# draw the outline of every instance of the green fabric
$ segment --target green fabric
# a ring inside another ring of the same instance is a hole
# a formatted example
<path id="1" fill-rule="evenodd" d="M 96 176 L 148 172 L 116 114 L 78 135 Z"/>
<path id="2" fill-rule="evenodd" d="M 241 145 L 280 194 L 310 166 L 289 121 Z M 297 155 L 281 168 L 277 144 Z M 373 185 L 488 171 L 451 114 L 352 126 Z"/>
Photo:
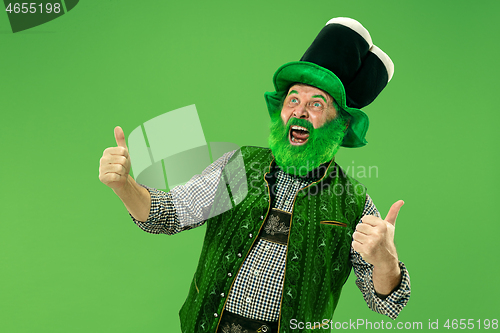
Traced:
<path id="1" fill-rule="evenodd" d="M 348 107 L 346 103 L 346 96 L 344 86 L 338 77 L 330 71 L 320 66 L 313 63 L 302 61 L 297 61 L 288 63 L 280 67 L 274 75 L 273 80 L 275 88 L 275 92 L 266 92 L 265 97 L 269 112 L 271 116 L 277 112 L 281 112 L 282 107 L 281 103 L 289 88 L 294 83 L 302 83 L 316 87 L 325 91 L 331 95 L 343 110 L 349 114 L 351 119 L 348 130 L 341 146 L 353 148 L 361 147 L 367 144 L 365 137 L 369 124 L 368 116 L 362 111 L 358 109 Z"/>
<path id="2" fill-rule="evenodd" d="M 338 117 L 326 123 L 322 127 L 315 129 L 309 120 L 291 117 L 285 125 L 280 116 L 276 115 L 271 118 L 271 126 L 269 138 L 269 147 L 273 153 L 277 164 L 281 167 L 284 172 L 295 175 L 304 176 L 311 171 L 317 168 L 322 164 L 332 160 L 339 148 L 345 134 L 344 132 L 346 123 L 344 117 Z M 298 146 L 291 145 L 289 137 L 290 129 L 294 125 L 305 127 L 309 132 L 309 136 L 306 144 Z"/>
<path id="3" fill-rule="evenodd" d="M 300 321 L 321 321 L 332 316 L 338 301 L 342 287 L 351 271 L 351 263 L 349 258 L 352 235 L 363 211 L 366 194 L 364 186 L 344 173 L 332 161 L 323 179 L 298 192 L 295 200 L 288 243 L 279 332 L 290 332 L 290 320 L 294 318 Z M 228 201 L 238 203 L 236 207 L 206 221 L 207 230 L 199 262 L 186 300 L 180 311 L 181 327 L 184 333 L 216 332 L 220 317 L 233 282 L 259 233 L 270 207 L 269 194 L 264 177 L 273 159 L 270 149 L 254 147 L 243 147 L 233 155 L 225 170 L 217 191 L 212 212 L 225 211 Z M 336 221 L 345 223 L 347 227 L 325 223 L 321 221 Z M 248 194 L 243 198 L 238 196 L 248 190 Z M 241 172 L 244 164 L 246 172 Z M 228 198 L 224 193 L 232 193 Z"/>

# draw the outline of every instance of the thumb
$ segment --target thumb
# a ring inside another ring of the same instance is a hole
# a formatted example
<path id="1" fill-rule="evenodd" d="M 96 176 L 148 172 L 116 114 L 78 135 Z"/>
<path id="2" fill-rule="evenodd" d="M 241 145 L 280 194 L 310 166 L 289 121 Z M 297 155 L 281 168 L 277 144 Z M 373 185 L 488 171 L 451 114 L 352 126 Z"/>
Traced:
<path id="1" fill-rule="evenodd" d="M 124 132 L 120 126 L 118 126 L 114 128 L 114 133 L 116 142 L 118 147 L 123 147 L 127 148 L 125 140 Z"/>
<path id="2" fill-rule="evenodd" d="M 404 201 L 403 200 L 399 200 L 393 204 L 390 209 L 385 219 L 384 220 L 390 223 L 394 226 L 395 226 L 396 221 L 400 208 L 404 205 Z"/>

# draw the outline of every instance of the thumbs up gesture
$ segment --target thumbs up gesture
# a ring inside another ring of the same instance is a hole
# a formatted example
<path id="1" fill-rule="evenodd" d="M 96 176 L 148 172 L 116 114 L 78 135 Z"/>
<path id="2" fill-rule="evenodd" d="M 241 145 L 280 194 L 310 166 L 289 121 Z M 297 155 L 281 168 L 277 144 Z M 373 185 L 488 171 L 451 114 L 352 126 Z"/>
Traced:
<path id="1" fill-rule="evenodd" d="M 352 248 L 359 253 L 365 261 L 377 267 L 385 268 L 398 263 L 398 258 L 394 242 L 395 227 L 396 219 L 400 209 L 404 203 L 401 199 L 393 204 L 384 220 L 372 215 L 366 215 L 362 217 L 362 223 L 358 224 L 353 234 Z"/>
<path id="2" fill-rule="evenodd" d="M 104 150 L 103 155 L 100 160 L 99 175 L 100 181 L 114 190 L 122 189 L 126 184 L 130 169 L 130 158 L 126 144 L 123 131 L 121 127 L 117 126 L 114 130 L 114 133 L 117 147 L 111 147 Z"/>

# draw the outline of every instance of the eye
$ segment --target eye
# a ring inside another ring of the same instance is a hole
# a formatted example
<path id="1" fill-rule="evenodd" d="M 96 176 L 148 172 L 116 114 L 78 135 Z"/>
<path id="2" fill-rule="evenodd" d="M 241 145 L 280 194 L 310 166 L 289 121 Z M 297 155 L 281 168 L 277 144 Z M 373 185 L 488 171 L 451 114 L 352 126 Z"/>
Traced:
<path id="1" fill-rule="evenodd" d="M 290 103 L 295 104 L 299 103 L 298 102 L 298 99 L 294 97 L 292 99 L 291 97 Z"/>
<path id="2" fill-rule="evenodd" d="M 314 102 L 313 105 L 313 107 L 318 107 L 316 108 L 322 107 L 322 104 L 319 102 Z"/>

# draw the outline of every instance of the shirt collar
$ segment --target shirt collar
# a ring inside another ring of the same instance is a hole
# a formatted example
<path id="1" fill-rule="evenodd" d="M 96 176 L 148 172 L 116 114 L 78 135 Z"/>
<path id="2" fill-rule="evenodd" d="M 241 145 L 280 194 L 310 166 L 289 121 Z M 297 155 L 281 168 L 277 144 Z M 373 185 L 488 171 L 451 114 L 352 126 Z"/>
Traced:
<path id="1" fill-rule="evenodd" d="M 289 174 L 292 178 L 308 182 L 314 182 L 319 180 L 324 177 L 326 172 L 333 166 L 335 165 L 334 159 L 331 160 L 322 164 L 318 167 L 312 170 L 304 176 L 293 175 Z M 280 170 L 286 174 L 276 163 L 273 159 L 270 169 L 270 174 L 274 175 Z"/>

